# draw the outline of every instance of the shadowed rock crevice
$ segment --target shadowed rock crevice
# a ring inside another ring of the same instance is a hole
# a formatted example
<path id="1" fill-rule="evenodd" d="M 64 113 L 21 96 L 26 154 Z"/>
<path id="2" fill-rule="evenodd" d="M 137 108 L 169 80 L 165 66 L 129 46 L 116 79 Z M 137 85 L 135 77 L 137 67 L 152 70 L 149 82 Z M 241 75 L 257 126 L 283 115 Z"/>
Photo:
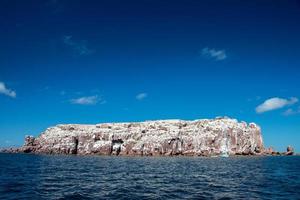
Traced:
<path id="1" fill-rule="evenodd" d="M 77 137 L 73 137 L 72 140 L 73 138 L 73 148 L 71 150 L 71 154 L 77 154 L 78 150 L 78 147 L 79 141 Z"/>
<path id="2" fill-rule="evenodd" d="M 122 139 L 114 139 L 113 141 L 112 139 L 111 154 L 114 155 L 119 155 L 121 151 L 122 144 L 124 143 Z"/>

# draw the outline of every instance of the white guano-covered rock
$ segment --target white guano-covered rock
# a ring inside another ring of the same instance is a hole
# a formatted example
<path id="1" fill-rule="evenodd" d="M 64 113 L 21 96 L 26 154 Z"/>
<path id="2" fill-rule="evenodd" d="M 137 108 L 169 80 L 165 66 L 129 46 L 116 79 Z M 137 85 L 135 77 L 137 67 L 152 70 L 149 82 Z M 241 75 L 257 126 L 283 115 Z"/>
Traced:
<path id="1" fill-rule="evenodd" d="M 190 121 L 178 120 L 163 120 L 128 123 L 105 123 L 93 125 L 83 125 L 75 124 L 59 125 L 47 129 L 36 138 L 27 136 L 25 144 L 20 151 L 27 152 L 57 154 L 77 154 L 84 155 L 88 154 L 111 155 L 141 155 L 146 156 L 169 155 L 198 155 L 207 156 L 224 154 L 233 155 L 237 154 L 241 155 L 258 154 L 264 150 L 260 127 L 253 123 L 239 122 L 235 119 L 225 118 L 220 118 L 213 119 L 207 119 Z"/>

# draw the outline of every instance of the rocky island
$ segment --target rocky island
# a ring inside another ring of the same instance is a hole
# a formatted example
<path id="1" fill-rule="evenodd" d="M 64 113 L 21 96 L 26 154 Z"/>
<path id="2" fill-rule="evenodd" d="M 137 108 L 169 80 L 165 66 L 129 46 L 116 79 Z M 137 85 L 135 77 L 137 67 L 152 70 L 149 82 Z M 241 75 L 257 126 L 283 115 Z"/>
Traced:
<path id="1" fill-rule="evenodd" d="M 25 136 L 25 142 L 23 146 L 18 148 L 5 149 L 1 152 L 18 153 L 57 154 L 100 155 L 145 156 L 170 156 L 175 155 L 198 156 L 219 156 L 242 155 L 294 155 L 294 149 L 288 145 L 287 152 L 282 153 L 276 152 L 272 147 L 264 148 L 262 136 L 260 127 L 254 123 L 239 122 L 235 119 L 231 119 L 226 117 L 219 117 L 215 119 L 206 119 L 190 121 L 178 120 L 161 120 L 140 122 L 122 123 L 104 123 L 93 125 L 69 124 L 63 124 L 48 128 L 36 138 L 32 136 Z"/>
<path id="2" fill-rule="evenodd" d="M 29 136 L 25 136 L 25 145 L 19 148 L 7 150 L 13 152 L 35 153 L 56 154 L 74 154 L 85 155 L 94 154 L 101 155 L 156 156 L 163 155 L 167 156 L 174 155 L 204 156 L 231 155 L 258 155 L 268 153 L 264 148 L 262 136 L 260 127 L 254 123 L 239 122 L 235 119 L 225 118 L 206 119 L 190 121 L 178 120 L 163 120 L 139 122 L 127 123 L 105 123 L 93 125 L 84 125 L 74 124 L 58 125 L 47 129 L 37 137 Z"/>

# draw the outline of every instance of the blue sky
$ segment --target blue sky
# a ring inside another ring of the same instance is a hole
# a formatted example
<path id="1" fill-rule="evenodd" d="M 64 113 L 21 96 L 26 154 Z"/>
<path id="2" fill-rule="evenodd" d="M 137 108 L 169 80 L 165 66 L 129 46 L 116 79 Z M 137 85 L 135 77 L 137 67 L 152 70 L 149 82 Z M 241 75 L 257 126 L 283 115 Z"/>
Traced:
<path id="1" fill-rule="evenodd" d="M 190 119 L 213 118 L 217 116 L 227 116 L 259 124 L 262 128 L 265 145 L 274 147 L 282 152 L 287 145 L 293 145 L 299 152 L 300 146 L 300 88 L 300 5 L 299 1 L 205 1 L 144 0 L 134 1 L 86 1 L 72 0 L 23 1 L 5 0 L 0 2 L 0 40 L 1 44 L 0 53 L 0 146 L 22 145 L 25 134 L 37 135 L 48 127 L 62 123 L 91 123 L 152 120 L 153 119 Z"/>

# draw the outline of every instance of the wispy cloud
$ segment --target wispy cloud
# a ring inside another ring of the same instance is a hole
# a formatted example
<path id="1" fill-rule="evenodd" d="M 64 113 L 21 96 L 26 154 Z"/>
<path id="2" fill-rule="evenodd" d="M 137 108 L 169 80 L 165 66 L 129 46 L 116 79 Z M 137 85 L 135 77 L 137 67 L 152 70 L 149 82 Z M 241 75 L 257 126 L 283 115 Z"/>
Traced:
<path id="1" fill-rule="evenodd" d="M 208 58 L 210 58 L 218 61 L 225 60 L 227 57 L 225 50 L 218 50 L 213 48 L 209 48 L 205 47 L 207 48 L 203 48 L 201 52 L 202 55 Z"/>
<path id="2" fill-rule="evenodd" d="M 261 96 L 257 96 L 254 98 L 248 98 L 247 101 L 250 102 L 255 101 L 259 101 L 261 98 Z"/>
<path id="3" fill-rule="evenodd" d="M 72 38 L 72 36 L 63 36 L 63 40 L 64 44 L 65 44 L 70 47 L 71 47 L 74 52 L 79 55 L 88 55 L 94 52 L 92 51 L 94 50 L 89 49 L 87 46 L 86 41 L 83 40 L 79 41 L 74 41 Z"/>
<path id="4" fill-rule="evenodd" d="M 284 113 L 283 111 L 283 115 L 288 116 L 293 115 L 300 114 L 300 107 L 297 108 L 299 109 L 290 109 L 292 108 L 287 109 Z"/>
<path id="5" fill-rule="evenodd" d="M 5 82 L 0 82 L 0 94 L 1 94 L 14 98 L 16 97 L 16 92 L 6 87 L 7 86 L 3 83 Z"/>
<path id="6" fill-rule="evenodd" d="M 298 102 L 298 99 L 296 97 L 292 97 L 289 99 L 287 99 L 275 97 L 266 100 L 261 104 L 256 107 L 256 113 L 262 113 L 267 112 L 273 110 L 279 109 L 287 106 L 292 105 Z"/>
<path id="7" fill-rule="evenodd" d="M 97 103 L 102 104 L 106 103 L 106 101 L 96 95 L 92 96 L 86 96 L 73 99 L 72 99 L 69 101 L 73 104 L 88 105 L 96 105 Z"/>
<path id="8" fill-rule="evenodd" d="M 141 100 L 145 99 L 148 95 L 147 93 L 140 93 L 136 95 L 136 99 L 141 101 Z"/>
<path id="9" fill-rule="evenodd" d="M 63 96 L 67 93 L 65 92 L 67 91 L 63 90 L 62 91 L 61 90 L 59 94 Z"/>

